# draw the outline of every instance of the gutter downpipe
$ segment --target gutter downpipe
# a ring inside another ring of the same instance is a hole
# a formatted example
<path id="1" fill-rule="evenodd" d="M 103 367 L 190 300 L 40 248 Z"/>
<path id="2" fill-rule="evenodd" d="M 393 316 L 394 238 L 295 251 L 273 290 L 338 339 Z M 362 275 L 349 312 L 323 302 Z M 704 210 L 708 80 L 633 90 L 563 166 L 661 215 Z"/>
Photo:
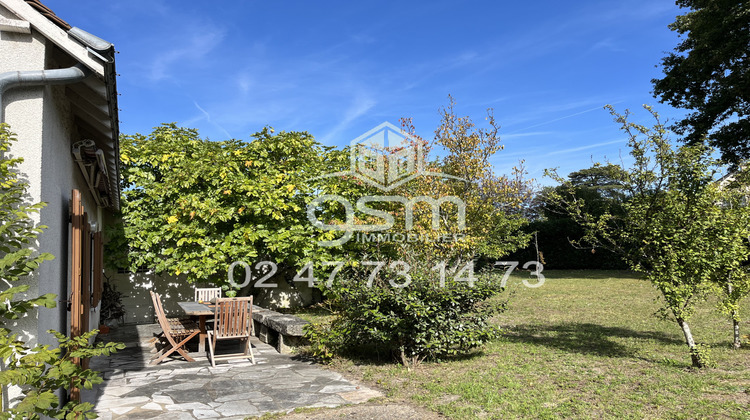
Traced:
<path id="1" fill-rule="evenodd" d="M 42 70 L 30 71 L 12 71 L 0 74 L 0 123 L 5 122 L 3 95 L 7 89 L 16 87 L 58 85 L 75 83 L 83 80 L 90 76 L 93 72 L 81 63 L 78 63 L 71 67 L 63 69 Z"/>
<path id="2" fill-rule="evenodd" d="M 61 69 L 44 70 L 30 71 L 11 71 L 0 74 L 0 124 L 5 122 L 3 95 L 6 90 L 15 87 L 40 86 L 68 84 L 75 83 L 83 80 L 90 76 L 93 72 L 82 64 L 78 63 L 72 67 Z M 4 384 L 1 391 L 2 395 L 1 407 L 4 411 L 9 405 L 7 388 Z M 0 360 L 0 371 L 5 371 L 5 366 L 4 360 Z"/>

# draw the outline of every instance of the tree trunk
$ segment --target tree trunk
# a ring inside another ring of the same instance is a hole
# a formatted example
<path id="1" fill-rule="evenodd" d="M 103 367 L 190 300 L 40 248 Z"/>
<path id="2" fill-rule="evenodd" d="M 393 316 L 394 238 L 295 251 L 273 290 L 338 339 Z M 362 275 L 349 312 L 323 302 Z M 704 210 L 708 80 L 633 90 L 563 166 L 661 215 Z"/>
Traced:
<path id="1" fill-rule="evenodd" d="M 9 407 L 9 400 L 8 389 L 6 385 L 2 385 L 0 388 L 2 393 L 2 397 L 0 401 L 0 406 L 1 412 L 5 412 Z M 5 371 L 5 360 L 0 358 L 0 371 Z"/>
<path id="2" fill-rule="evenodd" d="M 682 330 L 685 338 L 686 343 L 690 350 L 692 362 L 693 366 L 700 368 L 704 367 L 703 361 L 700 358 L 696 351 L 696 346 L 691 331 L 687 322 L 681 318 L 677 318 L 677 322 Z"/>
<path id="3" fill-rule="evenodd" d="M 739 326 L 738 315 L 737 310 L 733 310 L 731 315 L 733 322 L 733 338 L 734 336 L 733 345 L 736 350 L 741 347 L 740 335 Z M 727 283 L 727 295 L 730 300 L 732 295 L 733 289 L 733 284 L 732 286 L 731 278 Z"/>
<path id="4" fill-rule="evenodd" d="M 741 347 L 740 332 L 740 322 L 739 322 L 737 317 L 738 315 L 736 310 L 732 312 L 733 324 L 733 328 L 734 340 L 733 345 L 735 349 L 739 349 Z"/>

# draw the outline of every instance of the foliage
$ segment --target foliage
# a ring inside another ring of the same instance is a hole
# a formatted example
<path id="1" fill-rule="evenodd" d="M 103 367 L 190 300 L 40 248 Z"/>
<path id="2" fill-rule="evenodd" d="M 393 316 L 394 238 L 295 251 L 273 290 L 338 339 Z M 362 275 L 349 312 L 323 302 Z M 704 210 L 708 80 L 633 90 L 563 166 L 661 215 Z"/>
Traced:
<path id="1" fill-rule="evenodd" d="M 498 336 L 500 330 L 489 322 L 490 317 L 504 309 L 506 304 L 487 301 L 502 291 L 497 277 L 484 276 L 471 287 L 467 283 L 447 282 L 444 288 L 427 279 L 416 279 L 406 288 L 393 288 L 382 277 L 370 287 L 362 281 L 360 273 L 347 278 L 336 287 L 326 291 L 327 303 L 336 315 L 330 325 L 313 324 L 307 329 L 306 336 L 312 344 L 314 355 L 328 360 L 335 354 L 353 353 L 367 357 L 383 356 L 396 359 L 405 365 L 415 365 L 426 359 L 434 360 L 466 353 Z M 395 277 L 392 272 L 387 277 Z"/>
<path id="2" fill-rule="evenodd" d="M 496 121 L 489 111 L 486 128 L 477 128 L 469 117 L 457 117 L 452 97 L 450 104 L 440 111 L 443 118 L 431 143 L 416 135 L 410 120 L 403 120 L 402 124 L 411 137 L 410 147 L 422 147 L 425 157 L 425 170 L 432 176 L 421 176 L 394 190 L 394 194 L 409 200 L 427 197 L 438 199 L 453 197 L 460 199 L 464 209 L 465 226 L 461 227 L 454 215 L 459 214 L 459 205 L 455 202 L 444 203 L 438 218 L 430 205 L 416 205 L 413 209 L 413 227 L 399 222 L 389 231 L 404 237 L 411 233 L 423 239 L 415 241 L 356 244 L 350 252 L 357 252 L 360 258 L 340 274 L 346 280 L 323 291 L 335 315 L 330 325 L 313 325 L 308 333 L 317 356 L 329 358 L 335 353 L 358 352 L 362 354 L 379 354 L 395 358 L 405 365 L 417 364 L 426 359 L 437 359 L 467 352 L 497 336 L 498 331 L 489 322 L 489 316 L 502 309 L 502 305 L 487 302 L 503 289 L 490 281 L 472 285 L 476 260 L 480 257 L 498 258 L 526 244 L 530 236 L 519 229 L 526 223 L 521 211 L 530 190 L 521 166 L 510 176 L 495 175 L 490 160 L 501 148 Z M 386 203 L 377 208 L 395 219 L 403 214 L 401 204 Z M 376 274 L 359 262 L 375 261 L 387 268 Z M 441 159 L 429 159 L 430 151 L 442 146 L 447 154 Z M 354 223 L 377 224 L 381 222 L 358 213 Z M 363 188 L 358 191 L 349 191 L 351 195 L 369 193 Z M 442 242 L 441 237 L 458 238 Z"/>
<path id="3" fill-rule="evenodd" d="M 549 219 L 531 221 L 523 230 L 534 235 L 528 246 L 509 255 L 506 259 L 514 261 L 525 261 L 538 260 L 544 264 L 545 270 L 568 269 L 626 269 L 627 265 L 622 260 L 619 255 L 604 248 L 574 246 L 570 242 L 581 238 L 584 234 L 582 228 L 573 220 L 567 217 L 557 216 Z"/>
<path id="4" fill-rule="evenodd" d="M 228 285 L 225 285 L 221 287 L 224 292 L 224 295 L 227 297 L 234 297 L 236 296 L 238 291 L 234 288 Z"/>
<path id="5" fill-rule="evenodd" d="M 116 286 L 107 281 L 103 285 L 100 314 L 102 323 L 112 320 L 121 320 L 126 313 L 126 309 L 122 301 L 123 293 L 117 290 Z"/>
<path id="6" fill-rule="evenodd" d="M 329 249 L 321 249 L 316 243 L 319 235 L 307 220 L 306 209 L 314 194 L 325 187 L 308 180 L 338 164 L 328 151 L 305 132 L 275 133 L 269 127 L 255 134 L 252 143 L 235 140 L 213 141 L 199 138 L 196 130 L 181 128 L 173 124 L 163 124 L 147 136 L 138 134 L 121 137 L 121 154 L 123 183 L 122 236 L 114 244 L 128 243 L 130 268 L 145 266 L 174 275 L 187 274 L 190 282 L 205 281 L 221 285 L 227 283 L 227 268 L 233 262 L 242 261 L 252 265 L 260 261 L 272 261 L 279 265 L 282 272 L 285 268 L 298 268 L 314 256 L 323 260 L 332 260 Z"/>
<path id="7" fill-rule="evenodd" d="M 102 379 L 97 372 L 87 369 L 83 369 L 77 364 L 75 359 L 83 359 L 98 356 L 107 356 L 124 347 L 123 343 L 98 343 L 94 346 L 89 345 L 89 341 L 98 331 L 94 330 L 73 338 L 69 338 L 62 334 L 53 330 L 47 331 L 55 335 L 59 344 L 58 348 L 51 349 L 47 346 L 38 345 L 32 348 L 26 346 L 24 342 L 18 340 L 16 334 L 8 335 L 9 331 L 3 328 L 5 334 L 0 339 L 0 356 L 8 362 L 7 370 L 0 372 L 0 384 L 21 386 L 23 390 L 23 399 L 16 405 L 0 414 L 0 418 L 25 419 L 39 419 L 41 415 L 69 419 L 96 418 L 92 404 L 70 401 L 60 407 L 55 391 L 59 389 L 68 389 L 72 387 L 82 389 L 92 389 L 93 385 L 101 383 Z"/>
<path id="8" fill-rule="evenodd" d="M 5 387 L 10 385 L 22 387 L 23 399 L 11 409 L 5 406 L 0 418 L 27 419 L 39 419 L 41 414 L 57 418 L 95 418 L 91 404 L 71 401 L 60 408 L 55 391 L 61 388 L 81 387 L 90 389 L 93 384 L 102 382 L 97 373 L 74 364 L 73 359 L 110 354 L 123 345 L 113 343 L 90 347 L 87 340 L 96 333 L 96 330 L 71 340 L 56 331 L 48 331 L 56 336 L 60 344 L 59 348 L 51 349 L 47 346 L 29 347 L 3 323 L 0 323 L 0 355 L 4 368 L 0 375 L 0 383 L 5 393 Z M 31 216 L 40 210 L 45 204 L 26 204 L 25 199 L 27 185 L 19 179 L 15 168 L 23 159 L 9 157 L 10 145 L 15 139 L 5 124 L 0 125 L 0 278 L 9 286 L 32 274 L 42 262 L 54 258 L 49 254 L 35 252 L 34 244 L 38 235 L 45 226 L 36 226 Z M 8 287 L 0 292 L 0 314 L 5 321 L 18 319 L 37 307 L 53 308 L 56 304 L 54 294 L 48 294 L 35 298 L 25 297 L 29 284 Z"/>
<path id="9" fill-rule="evenodd" d="M 491 258 L 499 258 L 525 245 L 529 240 L 529 235 L 520 230 L 528 221 L 522 216 L 522 207 L 530 195 L 530 183 L 522 177 L 525 173 L 522 161 L 508 176 L 495 174 L 491 161 L 495 154 L 503 149 L 498 132 L 500 127 L 493 116 L 492 109 L 488 110 L 486 127 L 477 127 L 470 117 L 456 115 L 454 98 L 449 97 L 449 104 L 440 110 L 441 120 L 432 142 L 427 142 L 415 135 L 410 120 L 405 120 L 404 125 L 416 140 L 424 142 L 426 151 L 441 148 L 446 152 L 445 158 L 433 160 L 428 166 L 428 171 L 446 174 L 460 179 L 436 177 L 421 177 L 405 186 L 399 193 L 411 199 L 421 196 L 428 196 L 438 198 L 450 196 L 457 197 L 465 204 L 465 229 L 459 229 L 454 218 L 442 218 L 438 229 L 432 227 L 432 213 L 428 206 L 417 206 L 414 216 L 417 233 L 435 239 L 444 235 L 461 235 L 462 239 L 454 242 L 426 241 L 400 244 L 397 254 L 412 266 L 427 270 L 442 261 L 449 261 L 457 267 L 480 256 Z"/>
<path id="10" fill-rule="evenodd" d="M 304 337 L 309 343 L 309 351 L 311 355 L 323 363 L 327 363 L 331 361 L 335 355 L 335 351 L 341 348 L 344 340 L 342 332 L 332 330 L 330 322 L 313 322 L 304 326 Z"/>
<path id="11" fill-rule="evenodd" d="M 0 124 L 0 222 L 0 278 L 9 284 L 15 283 L 30 274 L 44 261 L 54 259 L 49 253 L 37 253 L 33 246 L 37 236 L 46 226 L 35 226 L 32 215 L 39 212 L 45 205 L 44 203 L 26 204 L 25 197 L 27 185 L 17 176 L 16 167 L 24 160 L 20 158 L 13 158 L 9 156 L 10 145 L 17 139 L 10 133 L 8 124 Z M 0 292 L 0 316 L 5 319 L 16 319 L 36 306 L 54 307 L 54 294 L 47 294 L 36 299 L 13 300 L 14 295 L 25 293 L 29 288 L 28 284 L 10 287 Z"/>
<path id="12" fill-rule="evenodd" d="M 750 274 L 747 269 L 750 258 L 750 210 L 748 204 L 748 187 L 750 180 L 750 174 L 745 168 L 722 179 L 719 184 L 722 194 L 722 200 L 720 204 L 721 213 L 725 223 L 716 230 L 715 234 L 727 238 L 736 238 L 734 242 L 725 241 L 724 246 L 715 250 L 715 254 L 720 254 L 726 264 L 713 278 L 714 292 L 719 298 L 719 310 L 731 318 L 733 325 L 734 347 L 741 348 L 740 326 L 741 316 L 740 303 L 750 292 Z"/>
<path id="13" fill-rule="evenodd" d="M 654 93 L 662 102 L 692 111 L 674 126 L 691 143 L 703 142 L 707 135 L 709 144 L 720 149 L 724 160 L 736 164 L 750 158 L 750 97 L 750 66 L 747 51 L 750 40 L 750 2 L 743 0 L 678 0 L 677 4 L 684 8 L 690 8 L 689 12 L 677 18 L 669 27 L 684 37 L 675 50 L 661 60 L 665 75 L 660 79 L 654 79 Z"/>
<path id="14" fill-rule="evenodd" d="M 627 271 L 575 270 L 544 271 L 548 276 L 543 288 L 530 289 L 520 285 L 525 273 L 515 272 L 507 282 L 508 290 L 515 293 L 507 311 L 492 320 L 504 330 L 503 338 L 484 345 L 479 355 L 434 363 L 427 362 L 408 372 L 397 366 L 336 358 L 333 362 L 336 371 L 346 372 L 351 378 L 377 384 L 387 396 L 385 402 L 405 402 L 430 412 L 420 417 L 429 418 L 432 413 L 451 419 L 501 418 L 517 419 L 588 418 L 618 419 L 633 418 L 735 419 L 747 417 L 748 384 L 750 380 L 750 360 L 746 350 L 734 351 L 724 331 L 727 322 L 709 305 L 698 306 L 690 324 L 711 344 L 711 355 L 721 368 L 695 371 L 686 355 L 684 342 L 673 321 L 653 318 L 652 314 L 658 307 L 658 291 L 640 276 Z M 746 312 L 750 308 L 750 300 L 741 305 Z"/>
<path id="15" fill-rule="evenodd" d="M 706 361 L 701 358 L 705 352 L 697 351 L 688 323 L 696 304 L 711 291 L 713 278 L 731 267 L 735 267 L 746 258 L 736 259 L 741 255 L 747 255 L 745 229 L 732 229 L 721 204 L 726 195 L 714 180 L 717 164 L 710 157 L 711 150 L 702 145 L 689 145 L 673 148 L 656 113 L 647 107 L 657 121 L 652 129 L 628 121 L 628 113 L 620 115 L 610 108 L 616 120 L 629 137 L 630 153 L 634 161 L 633 165 L 618 175 L 628 199 L 623 203 L 623 213 L 605 212 L 599 215 L 585 212 L 585 201 L 571 194 L 557 193 L 550 197 L 584 228 L 585 235 L 580 242 L 605 247 L 620 254 L 632 269 L 643 273 L 660 292 L 664 302 L 663 314 L 673 317 L 682 330 L 695 366 L 703 367 Z M 553 170 L 552 174 L 562 185 L 563 190 L 573 188 L 570 182 L 556 175 Z M 725 248 L 738 246 L 739 253 L 724 253 Z"/>
<path id="16" fill-rule="evenodd" d="M 718 366 L 717 365 L 712 356 L 710 350 L 711 349 L 709 345 L 702 343 L 697 343 L 690 351 L 692 360 L 700 360 L 703 367 L 713 368 Z"/>
<path id="17" fill-rule="evenodd" d="M 554 201 L 549 198 L 550 194 L 568 194 L 585 204 L 584 213 L 595 215 L 601 215 L 606 212 L 621 214 L 623 210 L 622 205 L 626 197 L 623 186 L 619 180 L 622 176 L 622 169 L 619 165 L 595 163 L 592 167 L 573 172 L 567 176 L 572 188 L 554 187 L 545 187 L 537 194 L 532 202 L 531 212 L 534 216 L 531 222 L 523 230 L 534 233 L 535 237 L 530 246 L 511 255 L 509 259 L 522 261 L 538 259 L 543 260 L 546 269 L 623 269 L 627 267 L 618 255 L 604 248 L 574 246 L 571 241 L 580 240 L 584 235 L 583 228 L 562 209 L 555 205 Z"/>

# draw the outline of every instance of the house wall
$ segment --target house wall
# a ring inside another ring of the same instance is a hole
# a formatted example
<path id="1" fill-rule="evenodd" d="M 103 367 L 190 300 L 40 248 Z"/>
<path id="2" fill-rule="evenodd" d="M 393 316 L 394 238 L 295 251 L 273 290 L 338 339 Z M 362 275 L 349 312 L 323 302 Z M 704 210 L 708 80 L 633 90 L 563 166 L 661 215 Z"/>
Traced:
<path id="1" fill-rule="evenodd" d="M 60 301 L 68 299 L 71 279 L 70 274 L 70 205 L 72 189 L 81 190 L 82 201 L 88 216 L 89 223 L 97 227 L 91 231 L 99 230 L 102 226 L 101 213 L 89 191 L 79 167 L 75 162 L 71 151 L 73 143 L 80 139 L 75 129 L 69 102 L 65 95 L 65 86 L 47 86 L 45 90 L 42 146 L 41 197 L 48 205 L 41 211 L 41 223 L 49 227 L 40 238 L 40 248 L 55 255 L 56 259 L 40 266 L 39 274 L 42 280 L 38 285 L 40 294 L 55 293 Z M 70 319 L 65 302 L 60 302 L 55 309 L 41 308 L 38 327 L 39 341 L 45 344 L 53 344 L 57 341 L 47 331 L 51 329 L 68 333 L 70 326 Z M 99 312 L 93 307 L 89 317 L 89 325 L 92 330 L 99 325 Z M 48 57 L 47 68 L 56 67 L 51 64 Z"/>
<path id="2" fill-rule="evenodd" d="M 194 291 L 196 287 L 217 287 L 213 284 L 199 283 L 195 284 L 189 283 L 186 275 L 173 276 L 167 275 L 157 275 L 151 272 L 137 273 L 125 273 L 112 270 L 105 270 L 106 278 L 122 295 L 122 302 L 127 312 L 123 320 L 123 324 L 149 324 L 158 322 L 155 317 L 153 306 L 149 292 L 153 290 L 161 295 L 164 308 L 167 315 L 171 317 L 182 317 L 184 313 L 177 303 L 183 301 L 194 301 Z M 314 303 L 314 292 L 306 284 L 300 283 L 295 284 L 296 288 L 292 288 L 288 283 L 281 279 L 273 279 L 272 282 L 278 283 L 279 288 L 266 288 L 254 290 L 254 303 L 262 307 L 274 309 L 303 307 Z"/>
<path id="3" fill-rule="evenodd" d="M 3 96 L 5 122 L 11 125 L 11 131 L 16 134 L 18 140 L 11 146 L 10 155 L 23 157 L 24 161 L 18 168 L 24 180 L 29 183 L 28 192 L 30 201 L 39 202 L 41 197 L 41 183 L 37 181 L 41 178 L 42 156 L 41 152 L 42 142 L 43 101 L 44 93 L 43 88 L 29 88 L 25 89 L 10 89 Z M 45 38 L 37 33 L 27 34 L 0 32 L 0 66 L 0 72 L 33 70 L 43 68 L 45 61 Z M 38 335 L 36 317 L 28 316 L 17 321 L 13 326 L 15 331 L 33 342 Z M 29 296 L 38 296 L 37 283 L 42 276 L 38 272 L 28 279 L 27 283 L 31 286 L 28 292 Z M 35 222 L 40 222 L 40 216 L 34 215 Z M 0 8 L 5 17 L 8 12 L 4 9 Z"/>
<path id="4" fill-rule="evenodd" d="M 29 297 L 52 292 L 58 296 L 58 306 L 52 309 L 41 308 L 37 316 L 31 315 L 18 321 L 14 328 L 29 343 L 56 344 L 54 337 L 45 331 L 51 329 L 69 333 L 69 313 L 66 308 L 70 278 L 70 260 L 69 245 L 70 241 L 69 212 L 72 189 L 77 188 L 81 191 L 85 208 L 89 216 L 89 222 L 97 222 L 98 230 L 102 225 L 99 210 L 89 192 L 78 167 L 73 160 L 71 149 L 72 143 L 78 140 L 64 86 L 12 87 L 3 96 L 5 121 L 19 140 L 11 146 L 11 155 L 23 157 L 24 161 L 18 168 L 29 185 L 29 202 L 45 201 L 48 205 L 33 219 L 48 228 L 38 237 L 38 250 L 52 254 L 56 259 L 43 263 L 34 275 L 27 280 L 30 286 Z M 0 72 L 42 70 L 54 65 L 49 59 L 53 46 L 46 39 L 32 28 L 31 34 L 0 32 Z M 95 307 L 90 317 L 90 327 L 95 328 L 98 324 L 98 311 Z M 0 6 L 0 15 L 11 18 L 7 11 Z"/>
<path id="5" fill-rule="evenodd" d="M 169 317 L 182 317 L 184 313 L 177 302 L 194 300 L 194 287 L 216 287 L 210 284 L 190 284 L 186 275 L 175 276 L 157 275 L 152 272 L 138 273 L 125 273 L 107 270 L 106 275 L 111 284 L 115 286 L 116 290 L 123 294 L 122 301 L 127 311 L 123 321 L 127 324 L 149 324 L 158 322 L 155 317 L 153 306 L 149 291 L 153 291 L 161 295 L 164 308 Z"/>

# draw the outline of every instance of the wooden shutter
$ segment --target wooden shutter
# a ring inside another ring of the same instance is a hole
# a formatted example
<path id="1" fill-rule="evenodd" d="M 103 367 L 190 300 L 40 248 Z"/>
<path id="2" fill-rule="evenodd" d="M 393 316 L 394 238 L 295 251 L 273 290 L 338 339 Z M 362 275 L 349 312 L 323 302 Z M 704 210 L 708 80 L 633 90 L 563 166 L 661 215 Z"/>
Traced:
<path id="1" fill-rule="evenodd" d="M 71 203 L 71 222 L 72 226 L 71 235 L 71 293 L 71 329 L 70 333 L 72 337 L 80 336 L 83 332 L 81 323 L 83 310 L 81 287 L 82 289 L 83 257 L 83 235 L 84 213 L 82 204 L 80 191 L 73 189 Z M 70 393 L 70 398 L 75 401 L 80 401 L 80 389 L 71 386 Z M 74 357 L 73 362 L 80 365 L 80 359 Z"/>
<path id="2" fill-rule="evenodd" d="M 88 220 L 88 215 L 84 210 L 83 217 L 82 242 L 83 247 L 82 254 L 82 262 L 81 295 L 82 309 L 80 326 L 82 334 L 90 330 L 89 319 L 91 304 L 91 259 L 91 239 L 90 226 Z M 83 359 L 80 364 L 84 369 L 88 368 L 89 359 Z"/>
<path id="3" fill-rule="evenodd" d="M 72 227 L 71 248 L 72 263 L 71 272 L 71 337 L 75 337 L 80 336 L 83 332 L 81 323 L 83 308 L 82 297 L 83 255 L 83 235 L 84 213 L 82 204 L 80 191 L 74 189 L 72 193 L 71 218 Z"/>
<path id="4" fill-rule="evenodd" d="M 93 270 L 94 287 L 95 293 L 98 288 L 98 300 L 101 295 L 101 287 L 96 285 L 101 282 L 101 236 L 95 234 L 92 259 L 92 238 L 88 221 L 88 216 L 83 206 L 80 191 L 73 189 L 71 203 L 71 222 L 72 226 L 70 243 L 71 249 L 71 337 L 77 337 L 90 330 L 89 319 L 92 298 L 91 293 L 92 272 Z M 72 400 L 80 401 L 80 390 L 71 386 L 70 395 Z M 89 359 L 81 359 L 75 358 L 74 363 L 78 364 L 85 369 L 88 368 Z M 92 271 L 92 262 L 94 267 Z"/>

